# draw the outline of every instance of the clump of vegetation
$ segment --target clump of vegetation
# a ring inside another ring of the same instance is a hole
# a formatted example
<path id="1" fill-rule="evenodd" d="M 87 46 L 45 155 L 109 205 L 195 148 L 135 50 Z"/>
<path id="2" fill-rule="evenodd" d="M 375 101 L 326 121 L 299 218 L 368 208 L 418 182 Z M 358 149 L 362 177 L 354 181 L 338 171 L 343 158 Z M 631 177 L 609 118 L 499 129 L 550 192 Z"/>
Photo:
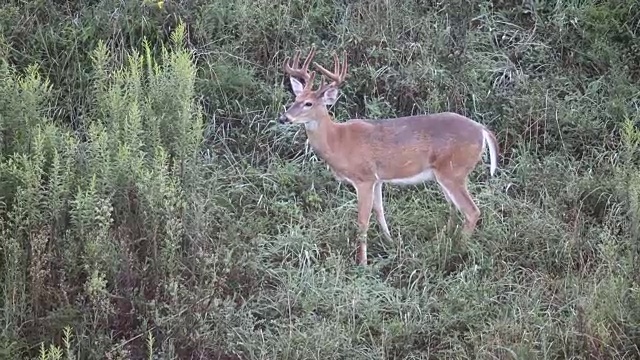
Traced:
<path id="1" fill-rule="evenodd" d="M 0 13 L 0 359 L 87 359 L 196 358 L 208 359 L 425 358 L 435 357 L 562 358 L 632 358 L 640 356 L 640 272 L 637 267 L 640 232 L 640 94 L 638 62 L 640 7 L 634 0 L 539 3 L 479 0 L 428 3 L 405 0 L 340 2 L 292 0 L 282 4 L 241 0 L 133 2 L 76 0 L 59 3 L 8 1 Z M 350 76 L 334 112 L 339 122 L 351 117 L 385 117 L 453 110 L 487 125 L 496 133 L 502 148 L 499 176 L 490 179 L 484 166 L 475 170 L 470 188 L 483 213 L 478 231 L 467 241 L 445 235 L 448 205 L 433 184 L 385 188 L 385 206 L 394 241 L 386 242 L 376 226 L 370 227 L 370 267 L 355 268 L 352 255 L 356 201 L 352 189 L 336 182 L 306 145 L 302 129 L 277 127 L 274 119 L 291 96 L 281 66 L 286 55 L 318 45 L 318 61 L 328 61 L 333 51 L 348 51 Z"/>

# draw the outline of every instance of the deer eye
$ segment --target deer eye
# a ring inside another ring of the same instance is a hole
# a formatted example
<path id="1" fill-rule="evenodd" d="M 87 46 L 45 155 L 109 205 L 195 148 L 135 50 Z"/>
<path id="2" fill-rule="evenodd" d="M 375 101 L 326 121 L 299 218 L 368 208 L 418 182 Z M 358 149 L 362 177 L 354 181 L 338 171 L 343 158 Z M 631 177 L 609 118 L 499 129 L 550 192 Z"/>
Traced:
<path id="1" fill-rule="evenodd" d="M 304 106 L 307 107 L 311 107 L 313 104 L 310 102 L 308 101 L 304 103 Z"/>

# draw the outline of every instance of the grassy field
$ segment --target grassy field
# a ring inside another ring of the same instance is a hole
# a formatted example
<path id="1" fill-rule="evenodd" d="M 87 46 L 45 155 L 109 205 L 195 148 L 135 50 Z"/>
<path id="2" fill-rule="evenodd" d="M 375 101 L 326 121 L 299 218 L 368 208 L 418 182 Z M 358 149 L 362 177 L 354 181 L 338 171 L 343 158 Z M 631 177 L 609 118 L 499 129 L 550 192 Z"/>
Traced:
<path id="1" fill-rule="evenodd" d="M 254 1 L 244 0 L 147 1 L 77 0 L 62 2 L 9 0 L 0 13 L 0 359 L 636 359 L 640 357 L 640 272 L 638 265 L 640 226 L 640 5 L 632 0 L 505 1 L 323 0 Z M 385 211 L 394 241 L 385 241 L 374 219 L 369 232 L 369 267 L 355 267 L 352 240 L 356 232 L 356 197 L 352 187 L 338 183 L 307 145 L 303 128 L 278 126 L 277 115 L 293 97 L 281 63 L 297 49 L 307 51 L 313 43 L 318 46 L 317 60 L 329 65 L 333 51 L 348 51 L 350 76 L 332 112 L 340 122 L 353 117 L 381 118 L 450 110 L 470 117 L 494 130 L 502 148 L 497 176 L 489 177 L 487 162 L 475 169 L 469 188 L 483 214 L 477 232 L 469 239 L 448 236 L 445 231 L 449 208 L 436 184 L 384 188 Z"/>

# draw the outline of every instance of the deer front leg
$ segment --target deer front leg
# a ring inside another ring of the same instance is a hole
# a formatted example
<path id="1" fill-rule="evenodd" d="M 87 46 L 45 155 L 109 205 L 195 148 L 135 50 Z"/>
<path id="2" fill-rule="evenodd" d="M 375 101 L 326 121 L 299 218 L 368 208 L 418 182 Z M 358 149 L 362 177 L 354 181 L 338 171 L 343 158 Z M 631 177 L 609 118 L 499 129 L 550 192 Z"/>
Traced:
<path id="1" fill-rule="evenodd" d="M 374 191 L 374 183 L 368 182 L 362 183 L 355 184 L 357 194 L 358 208 L 358 227 L 356 251 L 356 264 L 366 266 L 367 264 L 367 232 L 369 225 L 370 217 L 373 205 Z"/>
<path id="2" fill-rule="evenodd" d="M 374 185 L 373 204 L 373 209 L 376 215 L 379 224 L 382 230 L 383 236 L 389 241 L 393 240 L 392 239 L 385 217 L 384 212 L 382 189 L 383 183 L 379 182 Z"/>

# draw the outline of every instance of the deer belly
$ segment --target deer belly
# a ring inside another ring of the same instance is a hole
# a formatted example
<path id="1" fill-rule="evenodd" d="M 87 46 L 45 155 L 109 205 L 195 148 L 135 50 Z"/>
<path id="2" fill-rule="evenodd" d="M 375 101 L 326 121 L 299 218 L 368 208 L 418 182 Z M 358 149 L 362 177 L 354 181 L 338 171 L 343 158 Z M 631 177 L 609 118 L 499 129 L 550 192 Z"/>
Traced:
<path id="1" fill-rule="evenodd" d="M 383 179 L 384 182 L 392 184 L 401 185 L 413 185 L 433 180 L 434 176 L 432 169 L 426 169 L 418 173 L 410 176 L 393 178 Z"/>
<path id="2" fill-rule="evenodd" d="M 331 167 L 329 166 L 326 167 L 331 171 L 331 172 L 334 177 L 337 181 L 344 182 L 352 183 L 352 181 L 347 177 L 339 173 Z"/>

